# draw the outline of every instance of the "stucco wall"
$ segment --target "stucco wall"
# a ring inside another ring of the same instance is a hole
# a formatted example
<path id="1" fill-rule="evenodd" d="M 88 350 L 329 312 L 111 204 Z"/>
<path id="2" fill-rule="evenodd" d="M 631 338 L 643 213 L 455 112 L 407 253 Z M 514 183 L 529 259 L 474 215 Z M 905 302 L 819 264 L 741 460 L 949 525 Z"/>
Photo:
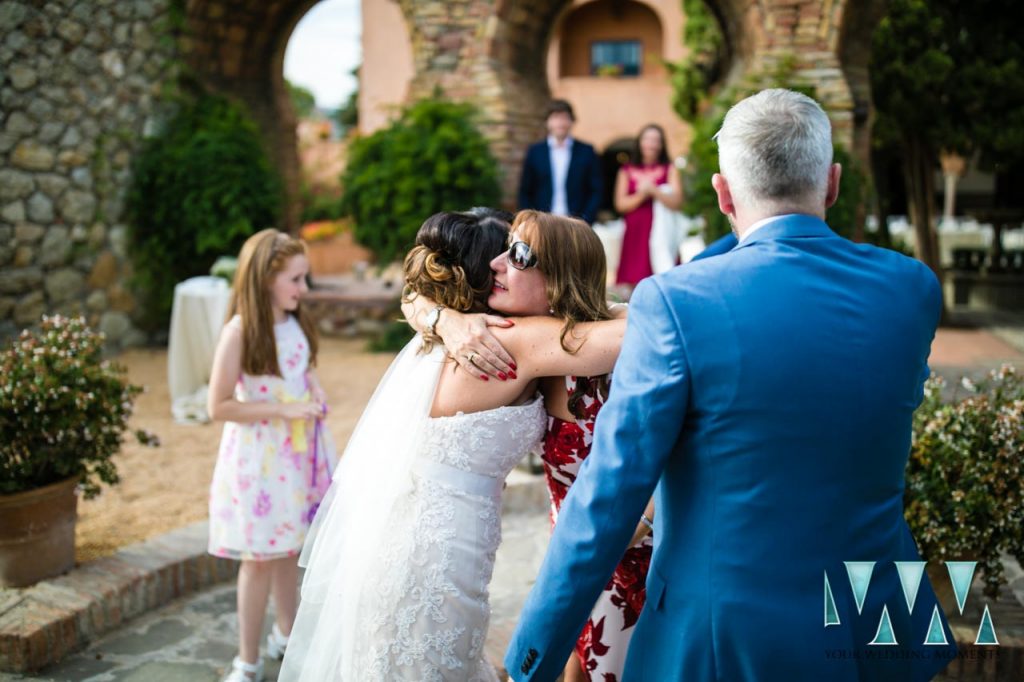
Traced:
<path id="1" fill-rule="evenodd" d="M 363 58 L 359 76 L 360 83 L 359 98 L 359 131 L 363 134 L 368 134 L 386 125 L 394 113 L 405 100 L 414 74 L 412 47 L 406 21 L 398 4 L 392 0 L 362 0 L 362 38 Z"/>

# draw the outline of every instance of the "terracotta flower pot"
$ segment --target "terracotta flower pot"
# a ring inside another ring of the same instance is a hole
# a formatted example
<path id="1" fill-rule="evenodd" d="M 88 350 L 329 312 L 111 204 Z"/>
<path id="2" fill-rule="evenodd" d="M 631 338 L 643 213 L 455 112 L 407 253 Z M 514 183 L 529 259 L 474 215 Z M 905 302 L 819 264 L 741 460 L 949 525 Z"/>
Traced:
<path id="1" fill-rule="evenodd" d="M 0 495 L 0 587 L 23 587 L 68 571 L 75 565 L 75 526 L 77 515 L 77 497 L 75 490 L 78 480 L 76 476 L 41 488 L 9 495 Z"/>
<path id="2" fill-rule="evenodd" d="M 333 237 L 314 241 L 307 243 L 307 251 L 312 276 L 317 277 L 339 275 L 351 272 L 356 264 L 365 261 L 372 261 L 374 255 L 370 251 L 358 245 L 350 232 L 344 232 Z"/>

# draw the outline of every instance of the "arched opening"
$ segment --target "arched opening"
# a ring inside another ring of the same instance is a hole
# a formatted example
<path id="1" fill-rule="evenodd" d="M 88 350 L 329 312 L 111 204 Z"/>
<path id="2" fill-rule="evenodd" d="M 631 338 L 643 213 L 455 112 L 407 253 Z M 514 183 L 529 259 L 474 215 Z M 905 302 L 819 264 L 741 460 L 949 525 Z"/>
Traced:
<path id="1" fill-rule="evenodd" d="M 296 119 L 284 78 L 284 57 L 289 38 L 300 20 L 319 0 L 285 0 L 269 3 L 258 0 L 191 0 L 185 5 L 186 43 L 183 54 L 191 71 L 211 90 L 237 99 L 245 105 L 260 128 L 268 155 L 280 174 L 284 185 L 286 205 L 281 227 L 292 230 L 298 227 L 301 204 L 301 170 L 297 152 Z"/>
<path id="2" fill-rule="evenodd" d="M 578 120 L 573 134 L 602 150 L 622 139 L 631 139 L 647 123 L 657 123 L 666 129 L 669 146 L 676 154 L 689 148 L 690 129 L 671 108 L 672 88 L 664 61 L 679 62 L 687 53 L 681 38 L 686 19 L 682 12 L 682 4 L 676 0 L 577 0 L 564 8 L 553 28 L 547 51 L 546 74 L 552 96 L 570 100 L 576 111 Z M 610 193 L 608 189 L 606 207 L 610 208 Z"/>
<path id="3" fill-rule="evenodd" d="M 361 59 L 361 26 L 359 0 L 323 0 L 311 8 L 298 23 L 287 42 L 284 63 L 284 71 L 297 121 L 297 137 L 303 207 L 303 221 L 338 218 L 336 207 L 340 188 L 339 177 L 343 169 L 347 133 L 358 124 L 354 102 L 358 96 L 357 70 Z"/>
<path id="4" fill-rule="evenodd" d="M 615 140 L 605 147 L 601 154 L 601 159 L 604 182 L 604 195 L 601 208 L 612 213 L 617 213 L 614 208 L 614 193 L 616 177 L 620 168 L 628 163 L 635 144 L 634 138 L 623 137 Z"/>
<path id="5" fill-rule="evenodd" d="M 559 78 L 593 76 L 616 77 L 635 77 L 664 74 L 662 25 L 657 15 L 647 6 L 631 0 L 597 0 L 572 8 L 563 19 L 559 36 Z"/>

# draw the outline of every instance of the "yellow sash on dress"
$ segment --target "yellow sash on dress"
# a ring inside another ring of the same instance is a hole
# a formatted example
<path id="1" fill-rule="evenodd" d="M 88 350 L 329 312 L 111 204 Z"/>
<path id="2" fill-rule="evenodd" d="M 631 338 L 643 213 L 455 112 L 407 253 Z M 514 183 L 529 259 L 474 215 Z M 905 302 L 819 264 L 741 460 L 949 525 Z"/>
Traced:
<path id="1" fill-rule="evenodd" d="M 307 451 L 308 445 L 306 434 L 306 419 L 296 419 L 291 421 L 291 429 L 292 451 L 298 453 L 303 453 Z M 306 390 L 301 396 L 295 397 L 291 395 L 286 391 L 282 392 L 282 401 L 286 403 L 309 402 L 311 398 L 310 391 Z"/>

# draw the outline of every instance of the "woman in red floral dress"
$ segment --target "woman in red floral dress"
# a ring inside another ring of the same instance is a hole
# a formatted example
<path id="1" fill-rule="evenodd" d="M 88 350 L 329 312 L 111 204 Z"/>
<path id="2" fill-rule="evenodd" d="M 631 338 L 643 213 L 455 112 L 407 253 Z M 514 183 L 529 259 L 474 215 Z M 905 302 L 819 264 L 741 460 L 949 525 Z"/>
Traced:
<path id="1" fill-rule="evenodd" d="M 646 525 L 640 523 L 630 545 L 598 600 L 576 644 L 574 657 L 570 657 L 565 670 L 565 682 L 584 680 L 596 682 L 618 682 L 621 678 L 630 639 L 645 599 L 645 585 L 653 548 L 653 540 Z M 552 528 L 557 521 L 558 511 L 583 461 L 589 454 L 592 442 L 595 419 L 607 396 L 609 376 L 599 377 L 569 377 L 544 380 L 545 403 L 549 416 L 542 457 L 551 501 L 550 515 Z M 653 509 L 649 506 L 645 516 L 650 517 Z"/>

